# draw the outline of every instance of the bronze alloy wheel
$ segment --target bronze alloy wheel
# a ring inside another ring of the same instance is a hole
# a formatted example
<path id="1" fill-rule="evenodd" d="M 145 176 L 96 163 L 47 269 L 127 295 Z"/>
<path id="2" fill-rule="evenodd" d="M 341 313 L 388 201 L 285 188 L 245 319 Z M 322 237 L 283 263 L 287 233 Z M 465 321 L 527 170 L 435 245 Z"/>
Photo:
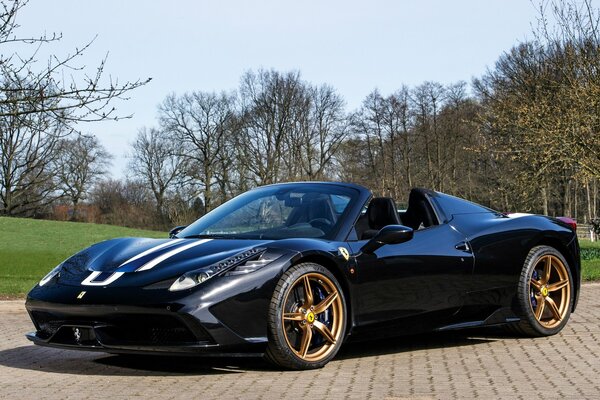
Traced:
<path id="1" fill-rule="evenodd" d="M 535 317 L 539 324 L 546 328 L 552 329 L 560 325 L 567 315 L 571 304 L 571 287 L 569 273 L 562 260 L 556 256 L 551 254 L 547 254 L 540 257 L 537 261 L 531 274 L 530 283 L 530 301 L 531 309 Z"/>
<path id="2" fill-rule="evenodd" d="M 341 340 L 344 322 L 342 296 L 332 281 L 326 276 L 318 272 L 312 272 L 301 276 L 291 285 L 285 296 L 284 305 L 284 312 L 281 317 L 284 330 L 285 339 L 288 345 L 298 357 L 307 362 L 318 362 L 325 359 L 336 347 L 337 342 Z"/>
<path id="3" fill-rule="evenodd" d="M 334 358 L 340 348 L 345 337 L 346 321 L 346 300 L 341 286 L 333 273 L 322 265 L 312 262 L 304 262 L 293 266 L 283 273 L 274 290 L 269 307 L 268 320 L 268 342 L 265 354 L 266 360 L 281 367 L 298 370 L 321 368 Z"/>
<path id="4" fill-rule="evenodd" d="M 569 320 L 574 299 L 575 292 L 571 267 L 562 253 L 555 248 L 547 245 L 540 245 L 532 248 L 525 259 L 519 280 L 517 293 L 518 307 L 515 311 L 520 319 L 518 323 L 507 326 L 507 330 L 523 335 L 536 337 L 553 335 L 561 331 Z"/>

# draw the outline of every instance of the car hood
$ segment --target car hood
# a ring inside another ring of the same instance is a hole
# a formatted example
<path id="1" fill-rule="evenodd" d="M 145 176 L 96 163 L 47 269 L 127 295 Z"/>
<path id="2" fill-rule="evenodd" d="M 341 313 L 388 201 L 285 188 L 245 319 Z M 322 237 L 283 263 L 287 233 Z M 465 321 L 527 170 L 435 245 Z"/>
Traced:
<path id="1" fill-rule="evenodd" d="M 57 282 L 64 285 L 113 286 L 142 286 L 172 278 L 176 278 L 188 271 L 206 267 L 238 253 L 260 246 L 264 246 L 270 242 L 266 240 L 199 239 L 158 239 L 136 238 L 119 238 L 98 243 L 76 254 L 63 262 Z"/>

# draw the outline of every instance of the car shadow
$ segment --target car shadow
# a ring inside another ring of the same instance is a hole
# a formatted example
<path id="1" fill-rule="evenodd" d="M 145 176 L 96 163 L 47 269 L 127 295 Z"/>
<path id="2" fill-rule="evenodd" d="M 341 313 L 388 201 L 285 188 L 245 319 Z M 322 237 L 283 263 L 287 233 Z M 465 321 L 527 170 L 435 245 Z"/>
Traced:
<path id="1" fill-rule="evenodd" d="M 131 376 L 210 375 L 243 373 L 250 371 L 281 371 L 259 357 L 182 357 L 135 355 L 111 355 L 107 354 L 64 350 L 28 345 L 0 351 L 0 364 L 7 367 L 47 372 L 82 375 Z M 446 347 L 471 346 L 497 340 L 515 337 L 502 331 L 477 329 L 457 332 L 443 332 L 414 336 L 403 336 L 397 338 L 346 343 L 342 348 L 334 360 L 342 360 Z"/>
<path id="2" fill-rule="evenodd" d="M 378 340 L 359 341 L 346 343 L 340 350 L 336 358 L 337 360 L 349 359 L 415 351 L 420 350 L 453 347 L 472 346 L 498 340 L 515 338 L 519 337 L 500 329 L 496 328 L 479 328 L 457 331 L 434 332 L 416 335 L 401 336 Z"/>
<path id="3" fill-rule="evenodd" d="M 204 357 L 133 355 L 115 355 L 103 353 L 66 350 L 43 347 L 32 345 L 28 345 L 0 351 L 0 365 L 8 367 L 55 373 L 62 373 L 80 375 L 142 376 L 202 375 L 238 373 L 250 370 L 275 370 L 265 361 L 259 357 Z"/>

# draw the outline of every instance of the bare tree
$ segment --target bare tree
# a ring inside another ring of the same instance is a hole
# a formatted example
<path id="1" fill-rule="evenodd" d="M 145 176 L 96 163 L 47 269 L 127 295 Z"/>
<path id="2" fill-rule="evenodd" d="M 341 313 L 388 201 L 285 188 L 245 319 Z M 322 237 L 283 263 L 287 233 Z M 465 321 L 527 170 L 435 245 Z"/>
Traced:
<path id="1" fill-rule="evenodd" d="M 81 201 L 85 200 L 91 188 L 107 171 L 112 156 L 99 142 L 95 136 L 78 135 L 74 138 L 64 138 L 59 141 L 57 148 L 56 168 L 57 188 L 73 204 L 72 220 L 77 220 L 78 216 L 78 206 Z"/>
<path id="2" fill-rule="evenodd" d="M 156 202 L 156 210 L 158 215 L 162 216 L 166 215 L 166 210 L 165 203 L 168 190 L 175 191 L 175 186 L 185 175 L 184 160 L 177 142 L 175 141 L 165 132 L 155 128 L 141 128 L 136 138 L 132 145 L 132 150 L 130 166 L 132 171 L 136 177 L 149 186 Z"/>
<path id="3" fill-rule="evenodd" d="M 0 181 L 0 213 L 15 215 L 31 215 L 40 212 L 60 194 L 56 172 L 57 151 L 59 142 L 74 131 L 73 127 L 77 122 L 119 119 L 112 104 L 114 99 L 125 99 L 130 91 L 144 84 L 150 80 L 120 83 L 104 76 L 106 58 L 91 73 L 82 66 L 76 65 L 76 59 L 85 53 L 93 41 L 64 56 L 52 55 L 44 64 L 37 61 L 38 52 L 47 45 L 61 40 L 61 36 L 55 34 L 32 37 L 19 36 L 17 18 L 20 11 L 28 4 L 27 0 L 1 1 L 0 2 L 0 91 L 0 139 L 2 170 Z"/>
<path id="4" fill-rule="evenodd" d="M 378 90 L 373 90 L 364 100 L 361 108 L 352 116 L 352 123 L 355 135 L 362 139 L 366 148 L 367 157 L 366 164 L 370 170 L 373 177 L 379 177 L 376 179 L 377 191 L 382 195 L 389 195 L 390 187 L 390 172 L 388 168 L 389 161 L 386 156 L 386 139 L 384 113 L 384 106 L 385 100 Z"/>
<path id="5" fill-rule="evenodd" d="M 19 101 L 11 102 L 0 102 L 0 113 L 4 113 L 5 117 L 0 117 L 0 159 L 1 163 L 0 184 L 0 214 L 29 216 L 37 213 L 53 201 L 56 187 L 55 170 L 56 149 L 60 139 L 68 135 L 72 130 L 60 120 L 52 118 L 45 114 L 27 113 L 20 112 L 23 108 Z"/>
<path id="6" fill-rule="evenodd" d="M 436 82 L 425 82 L 413 90 L 413 99 L 416 110 L 415 133 L 419 138 L 424 150 L 423 156 L 427 159 L 427 171 L 429 179 L 428 186 L 436 190 L 444 190 L 444 182 L 442 178 L 444 165 L 443 155 L 443 133 L 438 122 L 440 112 L 442 110 L 445 98 L 445 88 L 440 84 Z"/>
<path id="7" fill-rule="evenodd" d="M 332 159 L 344 139 L 349 133 L 349 123 L 344 110 L 345 104 L 344 99 L 330 86 L 324 85 L 319 87 L 313 87 L 309 89 L 310 103 L 310 108 L 308 116 L 308 125 L 302 135 L 302 141 L 298 146 L 301 150 L 299 161 L 302 168 L 303 178 L 310 180 L 321 179 L 325 177 L 326 170 L 331 164 Z"/>
<path id="8" fill-rule="evenodd" d="M 269 184 L 294 177 L 297 163 L 287 163 L 287 172 L 282 171 L 286 165 L 285 161 L 298 158 L 296 148 L 290 148 L 289 144 L 298 142 L 290 137 L 300 138 L 298 131 L 304 120 L 305 115 L 302 111 L 307 109 L 306 85 L 301 81 L 299 72 L 280 73 L 276 71 L 260 70 L 256 73 L 249 71 L 243 76 L 240 90 L 242 110 L 242 128 L 245 145 L 248 149 L 247 153 L 246 166 L 251 175 L 255 185 Z"/>
<path id="9" fill-rule="evenodd" d="M 99 182 L 94 187 L 90 195 L 92 203 L 99 209 L 100 215 L 97 222 L 118 225 L 140 228 L 146 228 L 161 229 L 166 228 L 162 222 L 157 223 L 154 211 L 148 213 L 148 210 L 153 210 L 152 195 L 148 189 L 146 183 L 136 180 L 122 180 L 106 179 Z"/>
<path id="10" fill-rule="evenodd" d="M 412 116 L 412 112 L 409 105 L 410 98 L 409 89 L 404 86 L 393 94 L 383 99 L 380 105 L 381 109 L 380 111 L 385 145 L 383 151 L 383 157 L 387 158 L 386 164 L 389 165 L 390 175 L 389 181 L 390 195 L 396 197 L 407 192 L 412 186 L 413 175 L 412 166 L 412 155 L 413 146 L 412 129 L 413 123 Z"/>
<path id="11" fill-rule="evenodd" d="M 236 100 L 232 94 L 220 93 L 192 92 L 179 97 L 173 94 L 167 97 L 159 107 L 159 118 L 162 129 L 170 134 L 173 140 L 178 142 L 178 155 L 188 161 L 188 174 L 200 183 L 204 200 L 205 211 L 209 211 L 213 206 L 213 188 L 217 182 L 217 172 L 224 160 L 228 160 L 231 155 L 226 152 L 226 144 L 230 141 L 235 117 L 234 105 Z"/>
<path id="12" fill-rule="evenodd" d="M 43 64 L 37 64 L 36 58 L 40 48 L 52 42 L 60 41 L 62 37 L 55 34 L 32 37 L 23 37 L 18 35 L 17 15 L 28 4 L 27 0 L 2 1 L 0 3 L 0 45 L 3 49 L 0 53 L 0 105 L 13 104 L 17 107 L 1 107 L 0 117 L 30 114 L 46 114 L 50 117 L 64 121 L 95 121 L 120 118 L 115 113 L 115 108 L 110 106 L 114 99 L 123 98 L 132 90 L 147 83 L 150 79 L 121 83 L 111 78 L 105 79 L 104 73 L 106 58 L 97 66 L 93 74 L 86 73 L 83 67 L 75 64 L 77 58 L 84 54 L 94 40 L 64 56 L 53 55 Z M 24 45 L 31 49 L 30 54 L 17 54 L 10 50 L 12 44 Z"/>

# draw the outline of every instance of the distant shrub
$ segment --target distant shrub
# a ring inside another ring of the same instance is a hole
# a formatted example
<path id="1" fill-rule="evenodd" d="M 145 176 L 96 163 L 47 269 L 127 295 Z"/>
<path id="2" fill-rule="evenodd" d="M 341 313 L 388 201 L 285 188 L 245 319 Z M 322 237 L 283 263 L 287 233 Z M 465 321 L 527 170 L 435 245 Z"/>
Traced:
<path id="1" fill-rule="evenodd" d="M 582 260 L 589 260 L 600 259 L 600 248 L 594 247 L 596 248 L 581 248 L 580 255 Z"/>
<path id="2" fill-rule="evenodd" d="M 595 218 L 590 221 L 590 225 L 592 229 L 596 235 L 600 235 L 600 218 Z"/>

